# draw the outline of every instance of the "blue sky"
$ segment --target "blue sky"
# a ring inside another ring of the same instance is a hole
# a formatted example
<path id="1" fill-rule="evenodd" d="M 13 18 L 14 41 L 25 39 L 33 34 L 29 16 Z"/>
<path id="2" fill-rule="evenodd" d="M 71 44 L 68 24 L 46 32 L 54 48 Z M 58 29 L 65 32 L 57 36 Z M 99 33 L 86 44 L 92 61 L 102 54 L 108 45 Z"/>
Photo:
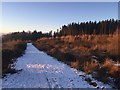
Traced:
<path id="1" fill-rule="evenodd" d="M 80 22 L 93 21 L 97 21 L 109 19 L 114 18 L 114 19 L 118 19 L 118 7 L 117 2 L 110 2 L 112 3 L 106 2 L 78 2 L 80 3 L 72 2 L 44 2 L 46 3 L 38 2 L 6 2 L 2 3 L 2 24 L 3 28 L 2 32 L 5 33 L 13 32 L 18 31 L 24 31 L 22 30 L 28 31 L 28 30 L 32 31 L 36 29 L 36 30 L 40 31 L 47 32 L 51 30 L 56 31 L 56 29 L 59 29 L 62 25 L 71 23 L 72 22 Z"/>

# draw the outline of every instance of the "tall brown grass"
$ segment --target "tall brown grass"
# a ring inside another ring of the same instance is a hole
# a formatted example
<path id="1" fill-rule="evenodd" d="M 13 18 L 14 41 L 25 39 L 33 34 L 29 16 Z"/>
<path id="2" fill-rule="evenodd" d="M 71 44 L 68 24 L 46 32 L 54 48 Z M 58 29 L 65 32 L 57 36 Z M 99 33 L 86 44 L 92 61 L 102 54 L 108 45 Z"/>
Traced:
<path id="1" fill-rule="evenodd" d="M 93 61 L 87 61 L 86 63 L 85 61 L 84 67 L 84 71 L 87 73 L 92 73 L 94 71 L 99 69 L 99 64 L 97 62 Z"/>
<path id="2" fill-rule="evenodd" d="M 119 77 L 120 75 L 120 67 L 116 65 L 115 66 L 116 62 L 112 61 L 112 60 L 108 58 L 104 61 L 103 66 L 103 67 L 107 69 L 108 73 L 113 77 Z"/>
<path id="3" fill-rule="evenodd" d="M 71 67 L 73 67 L 77 69 L 81 69 L 87 73 L 93 73 L 94 71 L 97 72 L 96 78 L 97 76 L 99 80 L 100 79 L 104 82 L 108 82 L 109 77 L 115 78 L 117 81 L 117 78 L 120 74 L 120 68 L 113 64 L 120 60 L 120 47 L 119 42 L 120 44 L 120 39 L 118 31 L 117 30 L 114 34 L 108 35 L 98 35 L 94 34 L 90 35 L 85 34 L 83 35 L 71 36 L 71 35 L 54 38 L 51 39 L 41 40 L 39 42 L 35 42 L 35 45 L 39 47 L 38 48 L 43 50 L 44 51 L 45 51 L 54 57 L 64 62 L 70 63 Z M 96 63 L 93 59 L 92 61 L 92 56 L 96 56 L 97 57 L 96 60 L 97 61 Z M 70 56 L 74 57 L 72 61 L 70 57 Z"/>
<path id="4" fill-rule="evenodd" d="M 16 59 L 17 58 L 21 56 L 24 52 L 26 48 L 26 44 L 27 46 L 26 42 L 20 40 L 14 41 L 15 40 L 11 41 L 6 41 L 2 43 L 2 72 L 3 76 L 7 73 L 13 73 L 16 71 L 14 70 L 10 67 L 11 65 L 12 64 L 13 64 Z"/>
<path id="5" fill-rule="evenodd" d="M 78 60 L 74 61 L 71 62 L 71 67 L 78 69 L 80 69 L 80 61 Z"/>
<path id="6" fill-rule="evenodd" d="M 108 52 L 110 52 L 110 54 L 116 55 L 120 55 L 120 44 L 119 46 L 120 43 L 119 42 L 120 38 L 118 33 L 116 32 L 113 36 L 108 38 L 109 43 L 110 42 L 108 46 L 107 44 L 108 48 L 107 46 Z"/>

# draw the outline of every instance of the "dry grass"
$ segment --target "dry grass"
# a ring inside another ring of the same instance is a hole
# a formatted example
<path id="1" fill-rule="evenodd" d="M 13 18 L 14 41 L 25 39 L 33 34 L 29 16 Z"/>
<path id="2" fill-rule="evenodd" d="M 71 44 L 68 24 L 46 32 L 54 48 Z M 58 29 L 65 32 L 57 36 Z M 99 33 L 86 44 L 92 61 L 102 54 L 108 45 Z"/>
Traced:
<path id="1" fill-rule="evenodd" d="M 71 62 L 71 67 L 78 69 L 80 68 L 80 62 L 81 61 L 77 60 L 73 62 Z"/>
<path id="2" fill-rule="evenodd" d="M 13 50 L 14 49 L 16 44 L 21 43 L 24 41 L 18 40 L 17 41 L 13 40 L 11 41 L 4 42 L 2 43 L 2 47 L 3 51 L 5 49 Z"/>
<path id="3" fill-rule="evenodd" d="M 84 71 L 87 73 L 92 73 L 94 71 L 99 69 L 99 64 L 97 62 L 93 61 L 87 61 L 84 65 Z"/>
<path id="4" fill-rule="evenodd" d="M 120 47 L 119 42 L 120 38 L 118 34 L 114 34 L 113 37 L 108 38 L 108 40 L 110 43 L 111 44 L 107 45 L 107 49 L 109 53 L 110 51 L 110 54 L 115 55 L 120 55 L 120 49 L 119 51 Z"/>
<path id="5" fill-rule="evenodd" d="M 117 77 L 120 76 L 120 67 L 115 65 L 117 63 L 111 60 L 112 59 L 107 58 L 103 64 L 103 67 L 107 69 L 108 73 L 113 77 Z"/>
<path id="6" fill-rule="evenodd" d="M 12 64 L 15 60 L 17 58 L 23 54 L 25 49 L 26 49 L 26 43 L 24 41 L 18 40 L 16 41 L 11 41 L 3 42 L 2 45 L 2 73 L 3 75 L 7 73 L 12 73 L 15 71 L 11 69 L 10 64 Z"/>
<path id="7" fill-rule="evenodd" d="M 117 81 L 117 78 L 120 74 L 120 68 L 114 65 L 115 62 L 120 60 L 120 44 L 119 46 L 120 38 L 118 33 L 117 31 L 112 35 L 86 35 L 70 36 L 64 36 L 50 39 L 42 40 L 38 41 L 40 42 L 35 42 L 35 45 L 39 47 L 37 48 L 44 50 L 42 51 L 46 51 L 49 54 L 58 59 L 65 62 L 70 63 L 71 67 L 78 69 L 80 69 L 86 72 L 87 73 L 97 72 L 97 73 L 96 77 L 102 81 L 106 83 L 109 81 L 109 77 L 112 77 L 116 79 Z M 96 63 L 93 59 L 92 61 L 92 56 L 96 56 L 97 57 L 97 61 Z M 71 56 L 73 57 L 75 58 L 71 58 Z M 114 63 L 112 62 L 113 60 L 114 62 Z"/>
<path id="8" fill-rule="evenodd" d="M 66 36 L 61 36 L 63 37 L 59 38 L 65 42 L 70 42 L 71 43 L 75 41 L 75 37 L 70 35 Z"/>
<path id="9" fill-rule="evenodd" d="M 41 48 L 49 53 L 51 50 L 52 49 L 56 48 L 63 53 L 70 52 L 72 52 L 74 54 L 78 54 L 82 57 L 83 56 L 91 56 L 95 55 L 96 56 L 101 57 L 102 61 L 102 63 L 105 58 L 106 57 L 115 56 L 113 57 L 119 56 L 119 51 L 120 51 L 119 49 L 120 45 L 118 45 L 118 37 L 119 39 L 117 32 L 113 35 L 86 35 L 70 36 L 71 35 L 54 38 L 46 39 L 40 39 L 35 43 L 36 45 L 37 46 Z"/>

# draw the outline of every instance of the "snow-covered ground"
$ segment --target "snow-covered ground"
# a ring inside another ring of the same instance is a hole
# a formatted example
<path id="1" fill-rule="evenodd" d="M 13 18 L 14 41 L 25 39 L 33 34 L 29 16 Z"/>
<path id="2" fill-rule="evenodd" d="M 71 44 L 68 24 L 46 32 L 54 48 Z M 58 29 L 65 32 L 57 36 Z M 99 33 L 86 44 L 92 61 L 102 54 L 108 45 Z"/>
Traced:
<path id="1" fill-rule="evenodd" d="M 92 88 L 92 86 L 88 85 L 87 82 L 86 82 L 80 77 L 68 66 L 64 64 L 59 62 L 53 58 L 49 56 L 45 53 L 41 51 L 40 51 L 36 48 L 30 43 L 28 43 L 27 46 L 27 48 L 24 55 L 22 57 L 18 58 L 16 63 L 15 64 L 15 68 L 18 70 L 22 70 L 15 74 L 9 75 L 2 80 L 2 87 L 5 88 Z"/>
<path id="2" fill-rule="evenodd" d="M 5 88 L 94 88 L 94 87 L 90 85 L 81 77 L 80 76 L 74 69 L 69 67 L 69 66 L 58 61 L 54 58 L 41 51 L 40 51 L 30 43 L 28 43 L 27 46 L 27 48 L 24 55 L 22 57 L 18 58 L 15 64 L 15 68 L 20 71 L 19 72 L 14 74 L 10 74 L 6 76 L 6 77 L 2 79 L 2 87 Z"/>
<path id="3" fill-rule="evenodd" d="M 91 74 L 87 74 L 81 71 L 79 71 L 75 69 L 73 69 L 77 75 L 81 76 L 83 79 L 87 78 L 91 79 L 91 82 L 95 82 L 96 84 L 96 86 L 94 87 L 101 89 L 105 88 L 107 89 L 109 89 L 107 88 L 112 89 L 112 86 L 107 84 L 104 84 L 104 83 L 97 80 L 93 78 Z"/>

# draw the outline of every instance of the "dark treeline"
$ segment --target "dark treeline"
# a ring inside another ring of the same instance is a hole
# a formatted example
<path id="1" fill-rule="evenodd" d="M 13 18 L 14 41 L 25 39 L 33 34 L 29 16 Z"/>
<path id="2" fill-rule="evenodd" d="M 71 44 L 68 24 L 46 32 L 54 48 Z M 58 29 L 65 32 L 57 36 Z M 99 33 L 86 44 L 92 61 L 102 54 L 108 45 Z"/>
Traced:
<path id="1" fill-rule="evenodd" d="M 98 22 L 94 21 L 96 22 L 89 21 L 89 22 L 73 23 L 69 24 L 66 26 L 67 25 L 62 26 L 62 29 L 61 27 L 59 31 L 57 28 L 57 32 L 54 32 L 52 36 L 52 31 L 51 31 L 47 33 L 37 32 L 36 30 L 32 32 L 28 31 L 30 32 L 24 32 L 26 31 L 20 32 L 16 32 L 4 35 L 3 36 L 2 41 L 3 39 L 3 43 L 4 41 L 13 40 L 30 40 L 34 41 L 40 38 L 45 37 L 50 37 L 55 36 L 53 37 L 60 36 L 73 35 L 88 34 L 98 34 L 96 35 L 101 34 L 101 35 L 106 34 L 112 34 L 118 29 L 116 28 L 120 28 L 120 20 L 119 20 L 109 19 L 111 20 L 100 21 Z"/>
<path id="2" fill-rule="evenodd" d="M 57 32 L 54 32 L 54 36 L 59 36 L 74 35 L 87 34 L 91 34 L 89 35 L 94 34 L 103 34 L 101 35 L 106 34 L 113 34 L 117 29 L 118 28 L 120 27 L 120 21 L 118 20 L 117 20 L 112 19 L 103 21 L 95 22 L 97 21 L 93 22 L 91 21 L 87 22 L 75 23 L 68 24 L 66 27 L 66 25 L 62 26 L 62 29 L 61 27 L 59 32 L 57 29 Z"/>
<path id="3" fill-rule="evenodd" d="M 32 32 L 29 31 L 29 32 L 22 31 L 24 32 L 14 32 L 9 34 L 3 35 L 2 39 L 3 43 L 4 41 L 15 40 L 30 40 L 34 41 L 40 38 L 45 37 L 51 37 L 52 35 L 52 31 L 51 31 L 48 33 L 43 33 L 40 31 L 41 32 L 37 32 L 36 30 Z"/>

